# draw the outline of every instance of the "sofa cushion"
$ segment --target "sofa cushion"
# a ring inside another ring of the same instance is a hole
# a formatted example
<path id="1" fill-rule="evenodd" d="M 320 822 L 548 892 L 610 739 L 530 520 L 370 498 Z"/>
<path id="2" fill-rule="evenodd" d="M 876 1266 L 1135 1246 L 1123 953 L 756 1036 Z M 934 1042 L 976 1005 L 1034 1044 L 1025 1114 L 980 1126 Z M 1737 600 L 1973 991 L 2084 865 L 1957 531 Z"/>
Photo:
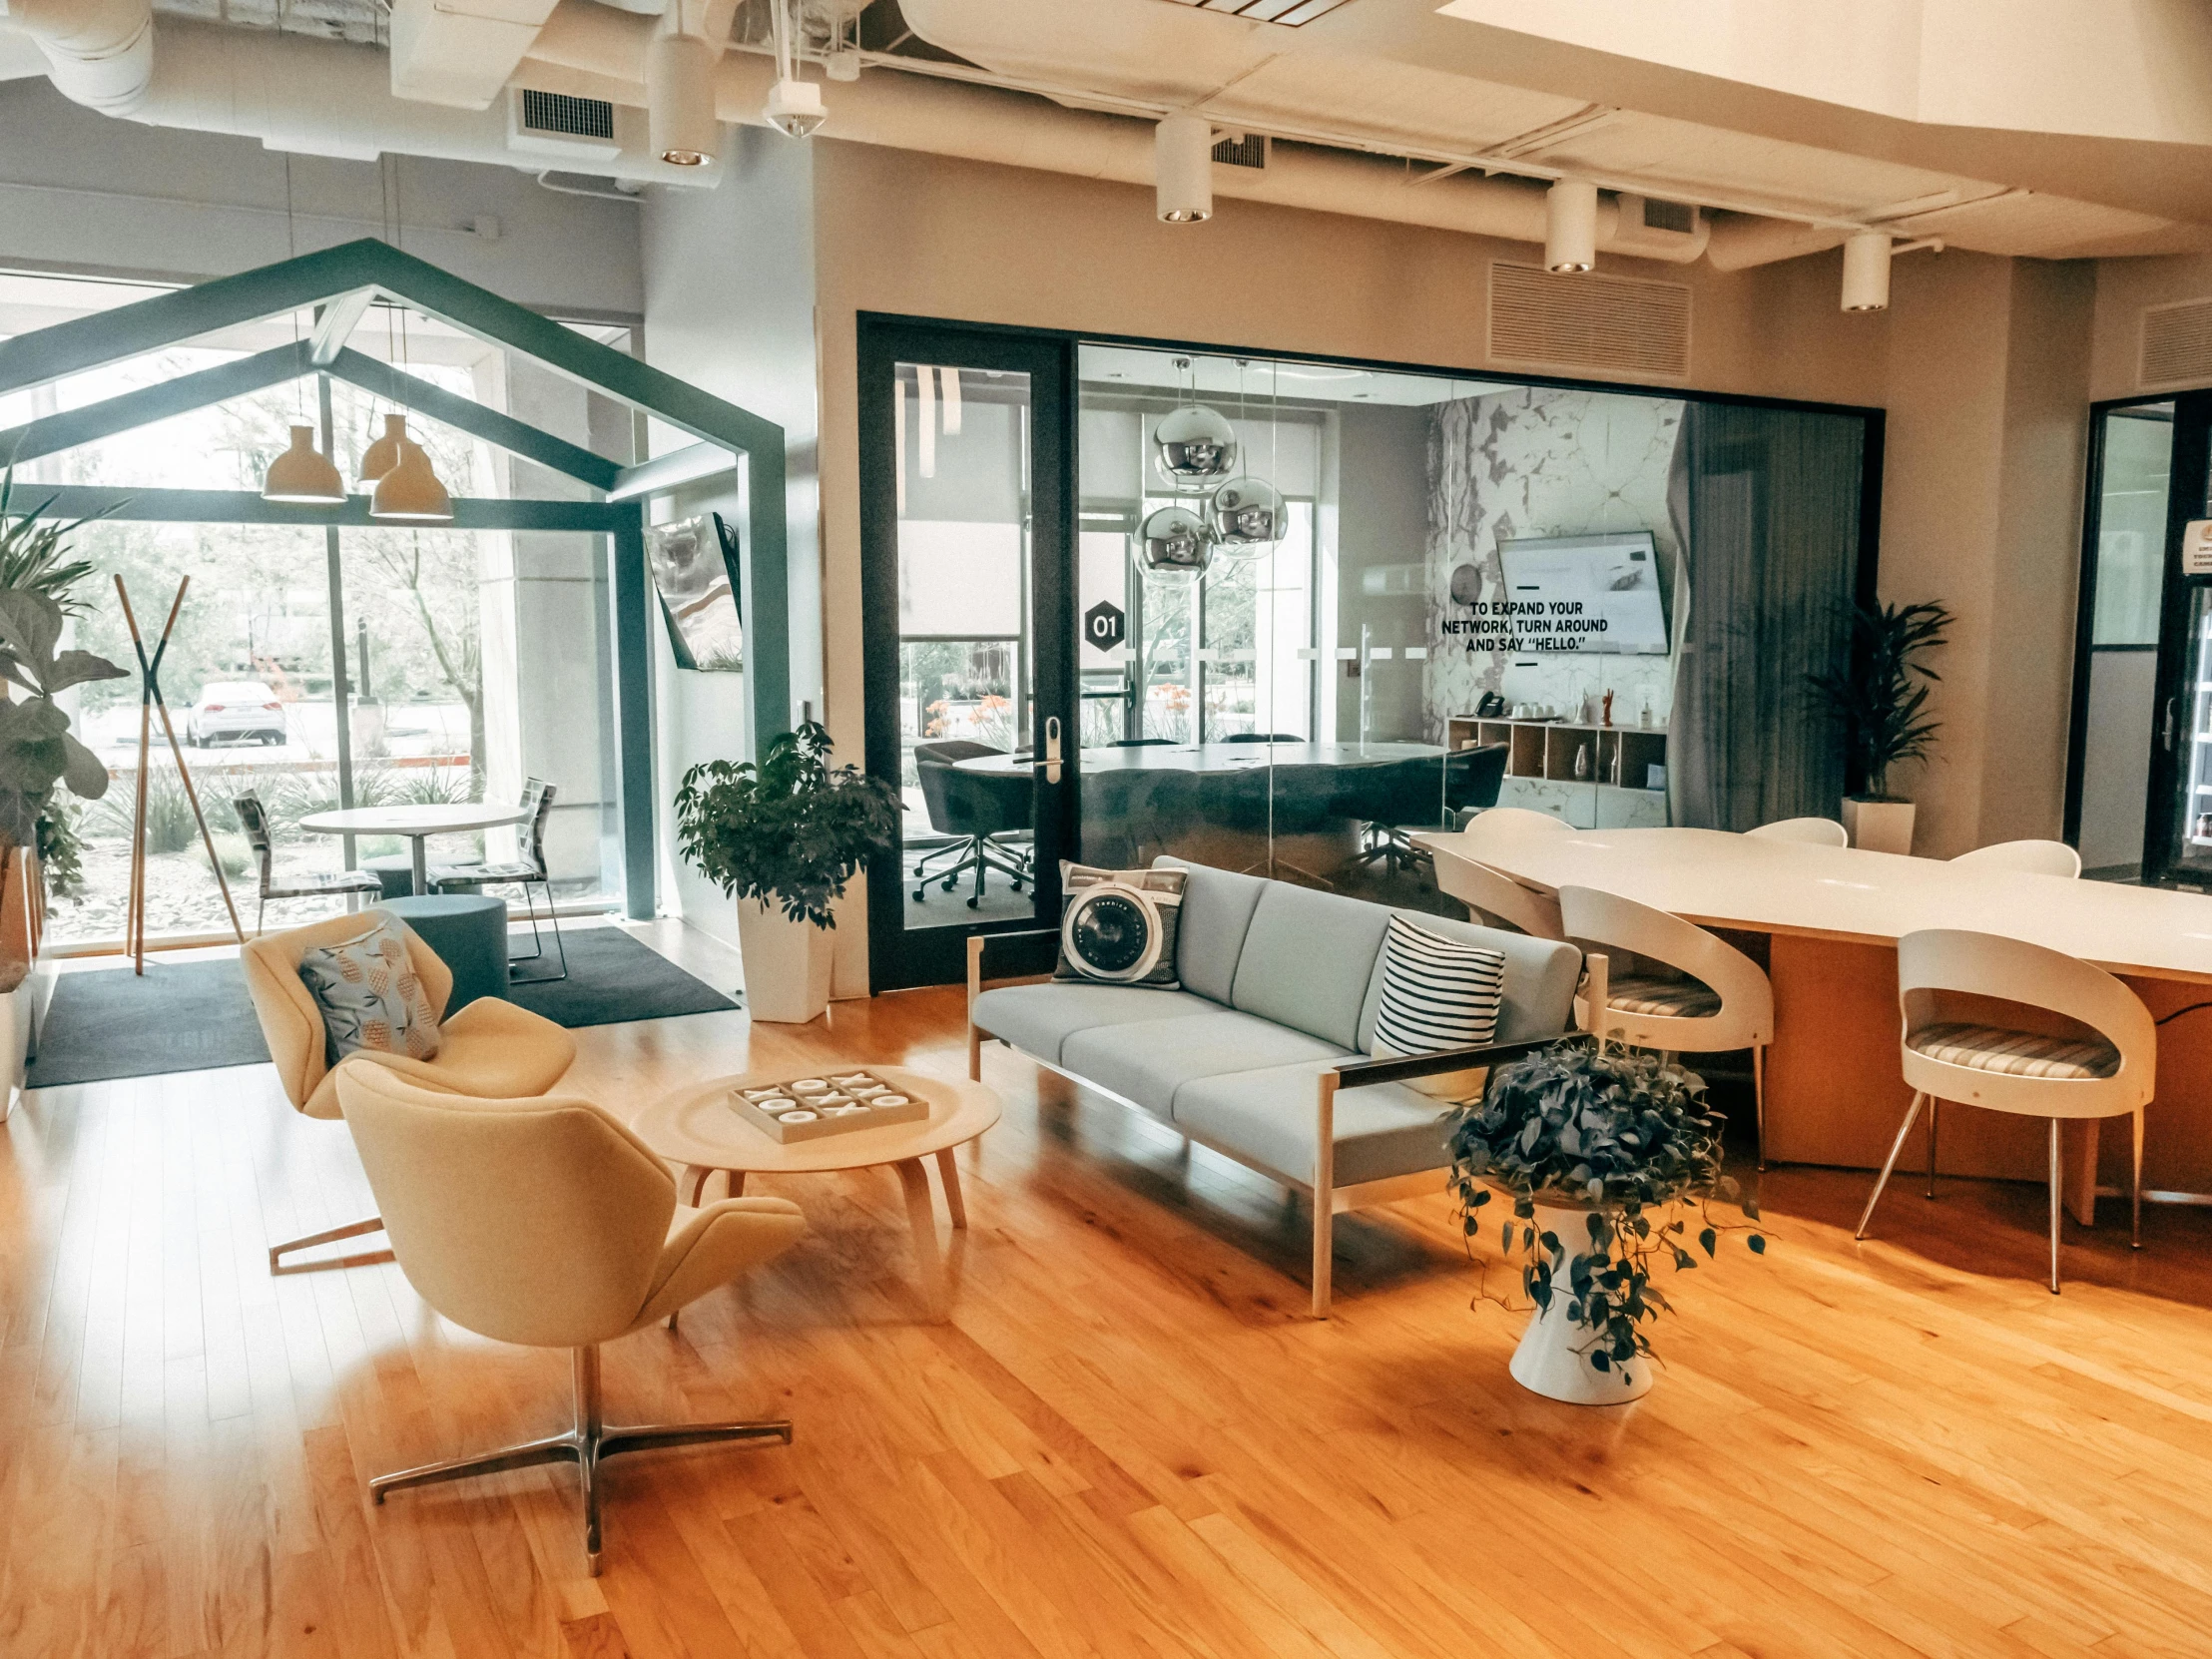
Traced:
<path id="1" fill-rule="evenodd" d="M 1166 1119 L 1170 1113 L 1178 1088 L 1198 1078 L 1307 1061 L 1320 1062 L 1343 1057 L 1345 1049 L 1249 1014 L 1218 1009 L 1200 1014 L 1073 1032 L 1063 1042 L 1060 1063 L 1065 1069 Z"/>
<path id="2" fill-rule="evenodd" d="M 1562 1031 L 1571 1023 L 1574 994 L 1582 967 L 1582 953 L 1571 945 L 1422 912 L 1405 912 L 1421 927 L 1440 935 L 1498 952 L 1506 961 L 1497 1023 L 1490 1040 L 1501 1044 Z M 1364 1053 L 1376 1054 L 1375 1030 L 1382 987 L 1380 953 L 1363 1004 L 1357 1045 Z"/>
<path id="3" fill-rule="evenodd" d="M 1182 908 L 1178 963 L 1184 987 L 1223 1004 L 1231 1003 L 1236 972 L 1255 907 L 1270 883 L 1264 878 L 1191 863 L 1162 854 L 1154 865 L 1188 870 Z"/>
<path id="4" fill-rule="evenodd" d="M 1309 1061 L 1188 1081 L 1176 1093 L 1170 1120 L 1179 1128 L 1246 1159 L 1262 1170 L 1310 1186 L 1314 1182 L 1318 1119 L 1318 1079 L 1327 1062 Z M 1447 1167 L 1448 1107 L 1399 1084 L 1382 1084 L 1338 1092 L 1334 1107 L 1335 1185 L 1343 1186 Z"/>
<path id="5" fill-rule="evenodd" d="M 1233 1006 L 1348 1050 L 1359 1045 L 1365 1006 L 1390 910 L 1382 905 L 1315 891 L 1278 881 L 1266 883 L 1246 933 L 1231 1000 Z"/>
<path id="6" fill-rule="evenodd" d="M 975 1024 L 1037 1058 L 1056 1065 L 1063 1063 L 1063 1046 L 1069 1035 L 1084 1030 L 1222 1011 L 1219 1005 L 1188 993 L 1138 987 L 1059 982 L 1004 986 L 983 991 L 974 1004 Z"/>

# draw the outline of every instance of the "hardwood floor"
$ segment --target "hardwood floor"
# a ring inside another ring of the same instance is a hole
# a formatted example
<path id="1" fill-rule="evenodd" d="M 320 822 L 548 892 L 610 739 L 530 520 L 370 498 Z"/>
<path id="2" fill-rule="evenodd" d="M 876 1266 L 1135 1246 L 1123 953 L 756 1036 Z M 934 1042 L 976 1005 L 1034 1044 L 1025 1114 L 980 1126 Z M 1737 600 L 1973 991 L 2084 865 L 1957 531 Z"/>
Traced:
<path id="1" fill-rule="evenodd" d="M 1866 1246 L 1850 1240 L 1866 1176 L 1779 1169 L 1763 1178 L 1773 1248 L 1763 1262 L 1738 1251 L 1674 1284 L 1659 1387 L 1639 1405 L 1589 1412 L 1524 1394 L 1504 1372 L 1523 1317 L 1474 1298 L 1512 1275 L 1464 1255 L 1443 1197 L 1339 1219 L 1338 1318 L 1305 1318 L 1306 1223 L 1272 1187 L 991 1047 L 985 1075 L 1008 1096 L 1007 1121 L 961 1158 L 971 1229 L 947 1239 L 952 1319 L 921 1323 L 899 1193 L 889 1171 L 759 1184 L 803 1203 L 815 1231 L 790 1257 L 605 1352 L 610 1417 L 791 1415 L 793 1447 L 638 1455 L 609 1464 L 606 1574 L 584 1578 L 572 1471 L 544 1468 L 365 1503 L 367 1474 L 558 1429 L 568 1407 L 567 1356 L 485 1344 L 426 1313 L 394 1266 L 271 1279 L 265 1244 L 373 1209 L 342 1127 L 295 1118 L 263 1068 L 83 1086 L 32 1097 L 0 1131 L 0 1655 L 49 1656 L 754 1655 L 816 1659 L 1382 1659 L 1385 1656 L 2206 1655 L 2212 1625 L 2212 1212 L 2152 1211 L 2141 1257 L 2126 1251 L 2124 1223 L 2069 1236 L 2063 1298 L 2040 1288 L 2040 1191 L 1950 1182 L 1934 1205 L 1901 1178 Z M 965 1054 L 956 992 L 838 1005 L 826 1028 L 751 1031 L 738 1013 L 581 1031 L 575 1085 L 620 1112 L 711 1072 L 842 1056 L 959 1074 Z M 720 983 L 734 964 L 700 936 L 662 925 L 647 936 Z"/>

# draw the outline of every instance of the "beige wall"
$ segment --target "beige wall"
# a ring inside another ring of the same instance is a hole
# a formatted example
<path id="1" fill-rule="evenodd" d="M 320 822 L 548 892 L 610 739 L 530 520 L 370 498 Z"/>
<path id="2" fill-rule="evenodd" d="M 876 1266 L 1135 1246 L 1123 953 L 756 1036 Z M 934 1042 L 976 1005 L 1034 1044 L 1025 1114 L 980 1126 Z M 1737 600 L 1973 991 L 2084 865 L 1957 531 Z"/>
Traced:
<path id="1" fill-rule="evenodd" d="M 1888 421 L 1880 589 L 1886 602 L 1939 601 L 1957 617 L 1949 644 L 1933 659 L 1940 677 L 1931 710 L 1943 723 L 1931 762 L 1901 770 L 1892 787 L 1922 803 L 1916 851 L 1942 857 L 2002 838 L 2058 835 L 2062 807 L 2094 282 L 2088 267 L 1954 254 L 1901 259 L 1894 273 L 1887 378 Z"/>
<path id="2" fill-rule="evenodd" d="M 2089 379 L 2089 398 L 2103 400 L 2137 395 L 2142 310 L 2147 306 L 2176 301 L 2212 297 L 2212 255 L 2184 255 L 2153 259 L 2111 260 L 2096 262 L 2093 349 Z"/>

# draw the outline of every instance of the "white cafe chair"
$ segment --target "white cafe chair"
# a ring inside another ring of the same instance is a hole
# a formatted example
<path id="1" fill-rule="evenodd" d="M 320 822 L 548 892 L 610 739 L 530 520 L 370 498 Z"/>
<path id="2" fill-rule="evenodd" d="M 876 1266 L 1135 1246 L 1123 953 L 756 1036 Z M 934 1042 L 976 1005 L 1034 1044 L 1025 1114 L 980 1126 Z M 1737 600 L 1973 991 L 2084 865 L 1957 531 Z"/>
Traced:
<path id="1" fill-rule="evenodd" d="M 1744 832 L 1750 837 L 1842 847 L 1849 845 L 1849 834 L 1844 825 L 1837 821 L 1821 817 L 1801 817 L 1765 824 Z"/>
<path id="2" fill-rule="evenodd" d="M 1604 953 L 1608 967 L 1592 969 L 1575 1005 L 1582 1029 L 1628 1045 L 1673 1054 L 1751 1050 L 1760 1163 L 1764 1167 L 1764 1049 L 1774 1038 L 1773 992 L 1766 973 L 1752 959 L 1704 929 L 1669 913 L 1602 890 L 1569 885 L 1559 888 L 1558 899 L 1566 936 L 1590 953 Z M 1640 965 L 1624 967 L 1623 958 L 1630 955 L 1658 965 L 1658 971 Z"/>
<path id="3" fill-rule="evenodd" d="M 2075 848 L 2062 841 L 2043 839 L 2021 839 L 1990 844 L 1957 855 L 1949 861 L 2065 877 L 2078 877 L 2082 862 Z"/>
<path id="4" fill-rule="evenodd" d="M 1433 859 L 1436 883 L 1440 891 L 1469 906 L 1485 925 L 1502 926 L 1536 937 L 1562 941 L 1566 939 L 1557 899 L 1524 886 L 1501 872 L 1429 839 L 1422 843 Z"/>
<path id="5" fill-rule="evenodd" d="M 2120 980 L 2087 963 L 2024 941 L 1963 930 L 1930 929 L 1906 935 L 1899 944 L 1903 1078 L 1916 1092 L 1856 1232 L 1863 1239 L 1923 1104 L 1928 1111 L 1929 1198 L 1934 1198 L 1938 1102 L 1944 1100 L 2049 1120 L 2048 1165 L 2051 1293 L 2058 1294 L 2061 1215 L 2060 1121 L 2133 1116 L 2132 1245 L 2139 1249 L 2144 1112 L 2156 1084 L 2156 1027 L 2148 1010 Z M 1945 1007 L 1946 994 L 2004 1001 L 2055 1016 L 2078 1029 L 2072 1035 L 2053 1035 L 1957 1018 L 1957 1006 Z"/>

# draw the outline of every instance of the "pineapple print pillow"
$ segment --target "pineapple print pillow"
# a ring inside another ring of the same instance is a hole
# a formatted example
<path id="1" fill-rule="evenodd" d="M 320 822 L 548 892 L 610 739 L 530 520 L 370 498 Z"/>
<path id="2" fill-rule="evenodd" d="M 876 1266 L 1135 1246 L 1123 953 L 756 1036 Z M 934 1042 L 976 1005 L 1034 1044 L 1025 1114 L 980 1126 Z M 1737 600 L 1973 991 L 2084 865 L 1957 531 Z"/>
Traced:
<path id="1" fill-rule="evenodd" d="M 326 1063 L 332 1066 L 356 1051 L 387 1053 L 427 1060 L 438 1052 L 441 1034 L 407 948 L 404 924 L 379 912 L 370 912 L 376 917 L 355 937 L 303 953 L 299 973 L 322 1013 L 326 1037 Z"/>

